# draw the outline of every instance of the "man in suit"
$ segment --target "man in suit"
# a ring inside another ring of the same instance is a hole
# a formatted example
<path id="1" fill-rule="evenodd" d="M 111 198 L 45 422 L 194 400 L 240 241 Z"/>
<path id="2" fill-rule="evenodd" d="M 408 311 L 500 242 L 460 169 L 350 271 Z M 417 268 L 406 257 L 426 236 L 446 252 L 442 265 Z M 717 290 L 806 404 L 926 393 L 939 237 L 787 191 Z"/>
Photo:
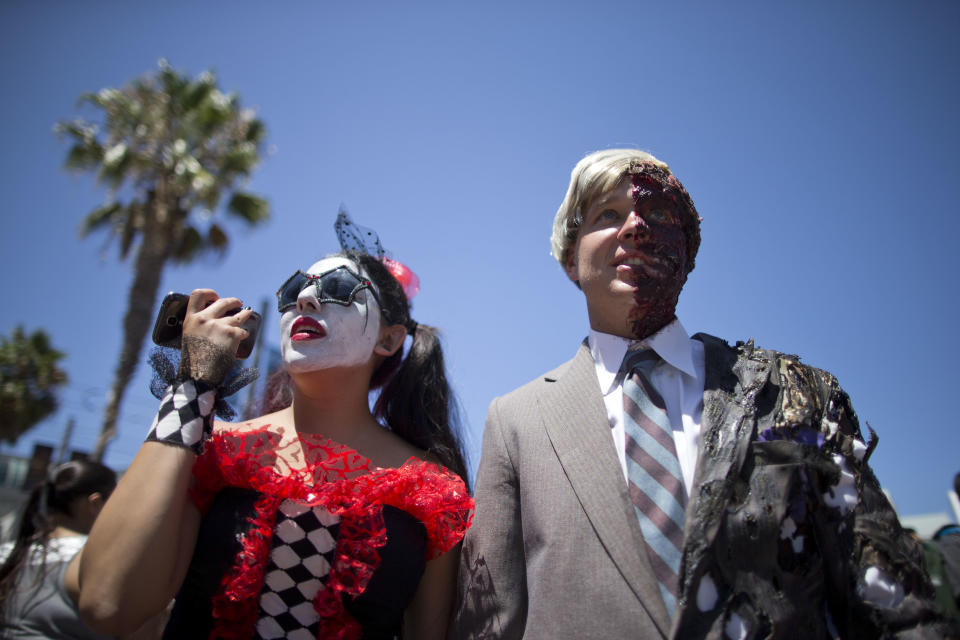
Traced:
<path id="1" fill-rule="evenodd" d="M 662 161 L 632 148 L 592 153 L 577 164 L 553 227 L 553 255 L 586 299 L 591 330 L 572 360 L 490 404 L 476 484 L 476 513 L 462 549 L 458 607 L 449 637 L 457 639 L 718 638 L 944 637 L 946 633 L 915 543 L 905 535 L 866 462 L 875 441 L 865 442 L 846 394 L 830 374 L 801 364 L 796 357 L 698 334 L 690 338 L 674 314 L 679 294 L 694 263 L 700 240 L 700 218 L 686 190 Z"/>

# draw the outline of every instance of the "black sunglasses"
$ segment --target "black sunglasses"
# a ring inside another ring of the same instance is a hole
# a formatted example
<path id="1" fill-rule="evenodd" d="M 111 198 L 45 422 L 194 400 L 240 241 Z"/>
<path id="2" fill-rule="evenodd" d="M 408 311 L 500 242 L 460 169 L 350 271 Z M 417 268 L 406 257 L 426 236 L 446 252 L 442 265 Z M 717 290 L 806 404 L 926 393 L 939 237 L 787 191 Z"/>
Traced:
<path id="1" fill-rule="evenodd" d="M 355 273 L 344 264 L 326 272 L 316 275 L 303 272 L 299 270 L 287 279 L 276 293 L 278 301 L 278 311 L 282 313 L 291 307 L 296 306 L 299 295 L 308 285 L 313 284 L 316 289 L 316 298 L 319 303 L 331 303 L 347 306 L 351 304 L 360 290 L 368 289 L 380 308 L 383 308 L 378 295 L 371 281 Z"/>

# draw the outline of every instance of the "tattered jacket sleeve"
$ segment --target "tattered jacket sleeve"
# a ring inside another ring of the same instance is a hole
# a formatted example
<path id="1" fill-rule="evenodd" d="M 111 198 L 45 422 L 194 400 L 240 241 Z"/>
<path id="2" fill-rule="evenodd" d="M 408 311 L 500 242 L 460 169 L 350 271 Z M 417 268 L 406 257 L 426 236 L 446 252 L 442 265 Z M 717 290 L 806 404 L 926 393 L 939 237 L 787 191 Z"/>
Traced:
<path id="1" fill-rule="evenodd" d="M 897 517 L 867 462 L 878 440 L 871 429 L 869 442 L 864 439 L 849 398 L 833 375 L 802 365 L 786 356 L 779 360 L 779 372 L 783 386 L 782 424 L 789 429 L 809 424 L 818 431 L 813 442 L 823 455 L 810 457 L 804 509 L 793 514 L 799 522 L 784 522 L 781 528 L 781 538 L 799 550 L 797 536 L 806 533 L 815 537 L 815 546 L 822 555 L 828 616 L 840 638 L 875 637 L 940 638 L 949 637 L 949 630 L 933 598 L 933 590 L 925 573 L 921 546 L 901 528 Z"/>
<path id="2" fill-rule="evenodd" d="M 800 364 L 799 358 L 746 345 L 738 346 L 735 385 L 726 380 L 706 395 L 704 414 L 711 416 L 698 463 L 699 484 L 688 517 L 684 556 L 683 603 L 672 637 L 717 640 L 724 638 L 951 638 L 924 570 L 921 548 L 900 526 L 897 517 L 868 464 L 877 437 L 864 438 L 848 397 L 832 374 Z"/>

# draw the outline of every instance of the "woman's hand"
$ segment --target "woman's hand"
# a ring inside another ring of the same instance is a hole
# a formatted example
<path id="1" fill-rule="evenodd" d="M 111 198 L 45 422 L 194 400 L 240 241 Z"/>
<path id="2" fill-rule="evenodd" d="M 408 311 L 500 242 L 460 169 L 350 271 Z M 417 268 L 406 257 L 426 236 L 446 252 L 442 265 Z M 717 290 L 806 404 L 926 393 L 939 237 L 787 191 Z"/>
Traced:
<path id="1" fill-rule="evenodd" d="M 250 308 L 241 309 L 242 303 L 238 298 L 220 298 L 215 291 L 208 289 L 196 289 L 190 295 L 183 327 L 179 377 L 198 380 L 217 386 L 223 381 L 235 361 L 235 354 L 240 343 L 249 333 L 241 327 L 253 312 Z"/>

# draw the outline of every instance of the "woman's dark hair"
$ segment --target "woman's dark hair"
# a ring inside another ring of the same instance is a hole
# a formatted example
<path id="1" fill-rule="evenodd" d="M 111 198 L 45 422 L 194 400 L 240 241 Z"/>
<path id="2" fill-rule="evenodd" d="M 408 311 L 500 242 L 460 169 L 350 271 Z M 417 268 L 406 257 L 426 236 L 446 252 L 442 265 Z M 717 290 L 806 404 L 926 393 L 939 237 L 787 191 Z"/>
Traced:
<path id="1" fill-rule="evenodd" d="M 458 475 L 468 484 L 467 470 L 459 433 L 455 398 L 446 376 L 443 354 L 437 329 L 414 322 L 410 316 L 410 306 L 401 285 L 380 260 L 368 254 L 349 251 L 337 254 L 359 265 L 375 286 L 381 303 L 381 312 L 387 324 L 405 326 L 412 337 L 411 345 L 405 357 L 402 348 L 383 361 L 371 378 L 370 389 L 382 389 L 373 407 L 374 417 L 407 442 L 436 456 L 442 465 Z M 268 379 L 262 409 L 265 414 L 291 405 L 292 395 L 289 375 L 281 370 Z"/>
<path id="2" fill-rule="evenodd" d="M 0 569 L 0 627 L 3 622 L 3 613 L 7 599 L 12 592 L 19 572 L 25 563 L 29 561 L 30 547 L 35 544 L 40 544 L 44 550 L 42 562 L 45 562 L 46 550 L 50 534 L 57 525 L 58 516 L 74 517 L 73 503 L 77 497 L 86 497 L 99 492 L 105 500 L 117 485 L 116 472 L 101 464 L 84 460 L 75 460 L 61 465 L 52 470 L 44 481 L 31 490 L 23 511 L 13 548 Z M 42 568 L 38 575 L 38 581 L 44 572 Z"/>

